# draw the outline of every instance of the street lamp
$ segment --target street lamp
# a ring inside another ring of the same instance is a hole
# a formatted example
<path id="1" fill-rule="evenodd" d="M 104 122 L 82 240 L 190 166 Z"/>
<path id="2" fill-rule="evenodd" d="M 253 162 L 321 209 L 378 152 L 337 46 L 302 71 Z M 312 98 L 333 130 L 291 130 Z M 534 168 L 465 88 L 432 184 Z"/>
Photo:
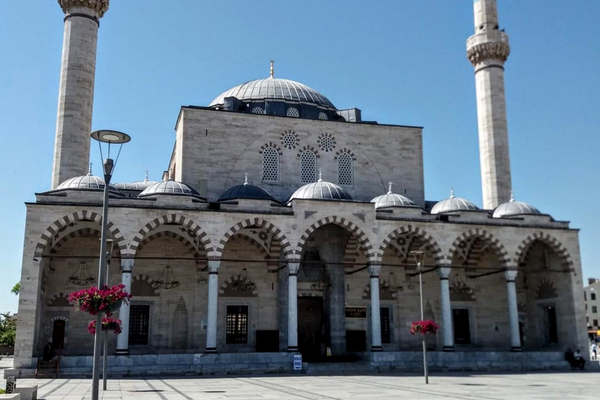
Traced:
<path id="1" fill-rule="evenodd" d="M 92 132 L 91 137 L 98 142 L 101 156 L 103 160 L 104 184 L 102 222 L 98 285 L 98 289 L 102 290 L 106 283 L 107 256 L 106 251 L 107 237 L 108 209 L 109 187 L 113 171 L 120 154 L 123 144 L 128 143 L 131 139 L 129 135 L 121 132 L 110 130 L 100 130 Z M 92 400 L 99 400 L 99 378 L 100 366 L 102 314 L 100 311 L 96 316 L 96 330 L 94 340 L 93 367 Z M 110 159 L 111 145 L 119 145 L 118 152 L 115 160 Z M 103 155 L 102 142 L 107 148 L 107 157 L 105 160 Z"/>
<path id="2" fill-rule="evenodd" d="M 419 276 L 419 283 L 420 305 L 420 309 L 421 321 L 425 320 L 424 319 L 424 311 L 423 294 L 422 273 L 422 269 L 426 255 L 424 251 L 411 251 L 410 254 L 412 254 L 414 258 L 417 265 L 417 269 Z M 422 335 L 423 366 L 424 370 L 425 383 L 428 384 L 427 350 L 426 347 L 425 335 Z"/>

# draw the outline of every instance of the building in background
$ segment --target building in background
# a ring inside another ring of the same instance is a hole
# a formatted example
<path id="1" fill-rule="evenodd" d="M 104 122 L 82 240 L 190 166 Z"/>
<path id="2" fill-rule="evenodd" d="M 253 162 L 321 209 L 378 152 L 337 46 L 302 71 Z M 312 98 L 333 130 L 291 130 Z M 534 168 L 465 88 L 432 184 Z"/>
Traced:
<path id="1" fill-rule="evenodd" d="M 595 278 L 588 278 L 588 285 L 584 289 L 584 295 L 586 319 L 588 331 L 588 336 L 590 340 L 595 340 L 599 336 L 600 328 L 599 322 L 600 320 L 600 280 Z"/>
<path id="2" fill-rule="evenodd" d="M 301 83 L 277 77 L 272 63 L 269 75 L 228 89 L 206 106 L 182 106 L 176 120 L 174 149 L 161 180 L 116 184 L 111 190 L 109 231 L 114 243 L 110 284 L 125 283 L 134 295 L 131 305 L 122 305 L 123 334 L 110 338 L 111 368 L 124 373 L 169 372 L 290 371 L 293 354 L 302 353 L 306 361 L 320 360 L 330 351 L 337 359 L 356 360 L 381 369 L 419 368 L 419 338 L 409 335 L 410 323 L 420 319 L 417 261 L 424 265 L 425 318 L 440 323 L 441 332 L 428 340 L 432 366 L 457 369 L 478 367 L 541 368 L 564 365 L 564 350 L 586 346 L 578 231 L 512 196 L 503 72 L 510 50 L 507 34 L 499 29 L 495 0 L 475 0 L 475 34 L 467 41 L 467 55 L 475 71 L 484 208 L 453 194 L 441 201 L 428 201 L 424 191 L 422 127 L 363 122 L 359 108 L 340 110 L 323 94 Z M 87 372 L 93 343 L 87 329 L 89 317 L 73 310 L 66 297 L 96 276 L 103 180 L 87 172 L 98 25 L 109 4 L 108 0 L 58 0 L 66 15 L 54 166 L 50 191 L 36 194 L 36 202 L 28 202 L 15 363 L 21 376 L 31 374 L 49 339 L 61 351 L 62 375 Z M 424 259 L 415 259 L 414 252 L 423 252 Z"/>

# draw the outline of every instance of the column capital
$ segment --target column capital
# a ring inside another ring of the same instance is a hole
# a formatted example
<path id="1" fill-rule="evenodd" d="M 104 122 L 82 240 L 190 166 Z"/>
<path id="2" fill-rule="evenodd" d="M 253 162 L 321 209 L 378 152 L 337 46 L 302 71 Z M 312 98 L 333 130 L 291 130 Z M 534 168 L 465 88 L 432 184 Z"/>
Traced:
<path id="1" fill-rule="evenodd" d="M 518 271 L 514 269 L 510 269 L 505 271 L 505 277 L 506 281 L 511 282 L 511 281 L 514 282 L 517 276 L 518 272 Z"/>
<path id="2" fill-rule="evenodd" d="M 124 273 L 132 273 L 132 271 L 134 263 L 134 259 L 121 259 L 121 271 Z"/>
<path id="3" fill-rule="evenodd" d="M 447 266 L 440 266 L 437 271 L 440 278 L 440 279 L 445 280 L 449 279 L 450 274 L 452 270 L 451 267 Z"/>
<path id="4" fill-rule="evenodd" d="M 72 8 L 86 8 L 91 10 L 96 13 L 98 18 L 102 18 L 109 7 L 110 0 L 57 0 L 64 13 L 68 15 L 71 11 Z"/>
<path id="5" fill-rule="evenodd" d="M 300 263 L 298 262 L 289 262 L 287 263 L 289 274 L 292 275 L 297 275 L 298 272 L 300 267 Z"/>
<path id="6" fill-rule="evenodd" d="M 209 273 L 217 273 L 220 266 L 220 260 L 209 260 L 208 263 L 208 267 Z"/>
<path id="7" fill-rule="evenodd" d="M 368 271 L 371 277 L 379 277 L 379 276 L 381 272 L 382 266 L 378 264 L 370 264 L 368 267 Z"/>

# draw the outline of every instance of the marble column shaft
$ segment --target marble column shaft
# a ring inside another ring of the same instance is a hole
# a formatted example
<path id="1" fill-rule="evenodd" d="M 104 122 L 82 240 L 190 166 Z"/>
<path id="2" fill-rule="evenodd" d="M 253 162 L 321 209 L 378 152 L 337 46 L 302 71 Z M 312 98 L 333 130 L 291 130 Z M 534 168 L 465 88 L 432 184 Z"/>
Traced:
<path id="1" fill-rule="evenodd" d="M 381 270 L 381 265 L 370 265 L 368 269 L 370 276 L 371 314 L 371 351 L 374 352 L 382 351 L 381 329 L 380 308 L 380 290 L 379 277 Z"/>
<path id="2" fill-rule="evenodd" d="M 299 263 L 288 263 L 288 343 L 287 352 L 298 352 L 298 319 L 297 296 L 297 276 L 300 265 Z"/>
<path id="3" fill-rule="evenodd" d="M 207 322 L 206 353 L 217 353 L 217 330 L 218 300 L 218 289 L 219 285 L 218 280 L 218 270 L 220 265 L 220 261 L 214 261 L 208 261 L 209 278 L 208 276 L 208 299 Z"/>
<path id="4" fill-rule="evenodd" d="M 452 269 L 448 267 L 442 267 L 437 270 L 440 277 L 440 290 L 442 314 L 442 329 L 443 351 L 454 351 L 453 329 L 452 312 L 450 297 L 449 282 L 449 277 Z"/>
<path id="5" fill-rule="evenodd" d="M 507 294 L 509 314 L 511 345 L 511 351 L 516 352 L 521 351 L 521 346 L 519 325 L 518 306 L 516 288 L 515 280 L 517 275 L 517 270 L 507 270 L 505 274 L 507 289 Z"/>
<path id="6" fill-rule="evenodd" d="M 130 318 L 130 305 L 123 302 L 119 311 L 119 318 L 122 322 L 121 331 L 117 338 L 117 346 L 116 355 L 129 355 L 129 340 Z M 121 283 L 125 286 L 125 291 L 131 294 L 132 272 L 134 261 L 133 259 L 122 259 L 121 263 L 122 277 Z"/>

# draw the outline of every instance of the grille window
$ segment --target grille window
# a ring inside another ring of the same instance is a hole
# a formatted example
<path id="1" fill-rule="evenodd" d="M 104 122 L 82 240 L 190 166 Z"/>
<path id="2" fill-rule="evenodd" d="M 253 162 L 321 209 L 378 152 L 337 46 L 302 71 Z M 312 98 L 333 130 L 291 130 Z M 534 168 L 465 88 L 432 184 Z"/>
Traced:
<path id="1" fill-rule="evenodd" d="M 286 115 L 289 117 L 299 117 L 299 113 L 298 109 L 294 107 L 291 107 L 287 109 Z"/>
<path id="2" fill-rule="evenodd" d="M 226 344 L 246 344 L 248 339 L 248 306 L 227 306 L 226 331 Z"/>
<path id="3" fill-rule="evenodd" d="M 279 182 L 279 153 L 275 148 L 269 147 L 263 151 L 263 181 L 270 182 Z"/>
<path id="4" fill-rule="evenodd" d="M 301 182 L 305 183 L 316 182 L 316 156 L 314 152 L 309 150 L 307 150 L 301 153 Z"/>
<path id="5" fill-rule="evenodd" d="M 323 112 L 319 112 L 318 117 L 319 120 L 328 120 L 327 114 Z"/>
<path id="6" fill-rule="evenodd" d="M 338 157 L 338 184 L 343 185 L 349 186 L 353 185 L 353 160 L 351 155 L 347 153 L 341 153 Z"/>
<path id="7" fill-rule="evenodd" d="M 389 308 L 380 308 L 380 314 L 381 336 L 381 340 L 383 344 L 391 343 L 391 338 L 390 317 Z"/>
<path id="8" fill-rule="evenodd" d="M 130 305 L 130 321 L 129 340 L 129 344 L 134 345 L 148 345 L 149 317 L 150 305 Z"/>
<path id="9" fill-rule="evenodd" d="M 264 108 L 256 106 L 258 107 L 255 107 L 250 111 L 254 114 L 265 114 Z"/>

